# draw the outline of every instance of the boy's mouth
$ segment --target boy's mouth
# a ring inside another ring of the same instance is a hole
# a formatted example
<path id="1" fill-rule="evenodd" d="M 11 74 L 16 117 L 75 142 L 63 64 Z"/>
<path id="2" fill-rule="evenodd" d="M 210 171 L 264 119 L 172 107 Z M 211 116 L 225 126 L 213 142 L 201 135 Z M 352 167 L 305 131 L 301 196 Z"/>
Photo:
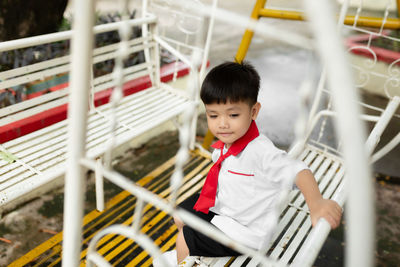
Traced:
<path id="1" fill-rule="evenodd" d="M 225 137 L 227 137 L 233 134 L 231 133 L 218 133 L 218 135 Z"/>

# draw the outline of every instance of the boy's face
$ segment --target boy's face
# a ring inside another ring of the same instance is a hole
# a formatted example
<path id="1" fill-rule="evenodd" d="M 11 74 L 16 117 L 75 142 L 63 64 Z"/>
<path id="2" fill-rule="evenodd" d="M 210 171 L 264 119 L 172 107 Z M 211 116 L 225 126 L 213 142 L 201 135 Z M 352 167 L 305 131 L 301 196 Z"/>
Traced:
<path id="1" fill-rule="evenodd" d="M 251 107 L 245 102 L 228 102 L 225 104 L 221 103 L 205 104 L 207 119 L 208 127 L 211 132 L 221 141 L 229 148 L 232 144 L 246 133 L 252 121 L 256 119 L 261 106 L 258 102 Z"/>

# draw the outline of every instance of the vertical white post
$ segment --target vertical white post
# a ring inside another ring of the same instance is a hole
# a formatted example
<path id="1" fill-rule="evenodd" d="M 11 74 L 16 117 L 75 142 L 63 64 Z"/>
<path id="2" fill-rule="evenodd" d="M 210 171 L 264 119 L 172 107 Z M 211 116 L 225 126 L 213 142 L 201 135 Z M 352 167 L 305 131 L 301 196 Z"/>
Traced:
<path id="1" fill-rule="evenodd" d="M 391 99 L 389 103 L 386 108 L 381 115 L 380 118 L 374 127 L 369 136 L 367 140 L 366 145 L 368 155 L 371 155 L 374 150 L 379 142 L 381 137 L 383 133 L 390 121 L 392 117 L 395 113 L 397 109 L 400 104 L 400 98 L 398 97 L 394 97 L 396 98 Z"/>
<path id="2" fill-rule="evenodd" d="M 203 55 L 201 63 L 201 68 L 199 74 L 199 84 L 203 81 L 207 64 L 208 58 L 211 42 L 214 27 L 215 17 L 215 12 L 217 7 L 218 1 L 219 0 L 213 0 L 211 12 L 210 16 L 208 29 L 205 43 L 204 48 Z"/>
<path id="3" fill-rule="evenodd" d="M 344 53 L 343 45 L 338 35 L 337 28 L 334 21 L 333 9 L 331 5 L 333 1 L 323 0 L 318 1 L 309 0 L 305 1 L 310 24 L 316 37 L 317 47 L 327 71 L 329 85 L 332 91 L 333 102 L 338 114 L 336 122 L 337 133 L 343 144 L 343 156 L 345 160 L 347 201 L 346 208 L 347 227 L 346 236 L 346 266 L 373 266 L 375 253 L 374 246 L 375 237 L 374 216 L 374 191 L 368 157 L 365 146 L 365 131 L 359 118 L 360 109 L 357 104 L 358 96 L 351 78 L 351 72 Z"/>
<path id="4" fill-rule="evenodd" d="M 73 31 L 71 49 L 71 77 L 68 116 L 68 137 L 67 168 L 65 179 L 64 220 L 63 255 L 62 267 L 79 266 L 81 243 L 84 194 L 85 179 L 83 167 L 79 163 L 85 152 L 86 136 L 86 126 L 88 107 L 88 99 L 90 84 L 90 70 L 92 66 L 93 33 L 94 11 L 94 0 L 89 0 L 82 1 L 74 0 L 74 12 Z"/>

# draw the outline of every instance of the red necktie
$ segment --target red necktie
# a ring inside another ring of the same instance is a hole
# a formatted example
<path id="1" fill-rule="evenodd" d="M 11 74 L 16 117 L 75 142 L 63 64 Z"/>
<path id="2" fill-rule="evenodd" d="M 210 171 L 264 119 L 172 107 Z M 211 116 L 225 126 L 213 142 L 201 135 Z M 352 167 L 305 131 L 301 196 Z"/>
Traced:
<path id="1" fill-rule="evenodd" d="M 208 214 L 210 208 L 215 205 L 215 199 L 217 191 L 218 183 L 218 177 L 222 164 L 223 160 L 231 155 L 235 156 L 239 154 L 247 145 L 250 142 L 254 139 L 259 136 L 259 132 L 257 126 L 253 120 L 246 134 L 234 142 L 225 154 L 223 154 L 223 149 L 224 145 L 221 141 L 217 141 L 212 147 L 219 149 L 221 149 L 221 154 L 219 158 L 215 164 L 211 168 L 207 176 L 201 192 L 199 198 L 194 206 L 194 210 Z"/>

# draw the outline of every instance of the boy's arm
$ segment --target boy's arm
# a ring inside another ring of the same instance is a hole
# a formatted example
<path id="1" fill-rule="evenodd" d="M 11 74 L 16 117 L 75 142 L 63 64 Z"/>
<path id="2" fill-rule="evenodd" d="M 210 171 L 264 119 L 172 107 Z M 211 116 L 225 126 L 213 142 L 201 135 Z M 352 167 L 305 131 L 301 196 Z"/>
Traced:
<path id="1" fill-rule="evenodd" d="M 342 213 L 342 208 L 335 201 L 323 198 L 320 192 L 317 184 L 313 175 L 310 170 L 301 170 L 297 175 L 296 180 L 296 184 L 304 196 L 310 212 L 311 222 L 314 227 L 318 221 L 321 217 L 325 218 L 330 224 L 333 230 L 339 226 Z"/>

